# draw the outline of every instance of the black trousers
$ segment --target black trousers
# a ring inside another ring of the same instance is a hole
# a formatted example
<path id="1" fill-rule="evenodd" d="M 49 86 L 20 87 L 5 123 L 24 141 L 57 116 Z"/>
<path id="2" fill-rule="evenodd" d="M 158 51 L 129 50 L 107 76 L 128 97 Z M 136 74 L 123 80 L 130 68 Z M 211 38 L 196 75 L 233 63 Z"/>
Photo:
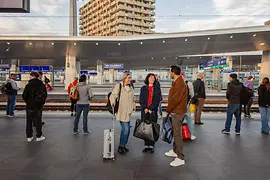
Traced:
<path id="1" fill-rule="evenodd" d="M 156 109 L 156 110 L 152 112 L 152 114 L 147 113 L 146 115 L 144 111 L 141 112 L 141 119 L 149 120 L 149 121 L 157 123 L 158 117 L 158 109 Z M 145 144 L 145 146 L 150 146 L 154 147 L 155 143 L 154 141 L 144 140 Z"/>
<path id="2" fill-rule="evenodd" d="M 251 107 L 253 103 L 253 99 L 250 99 L 249 103 L 246 105 L 244 105 L 244 113 L 246 116 L 250 116 L 250 113 Z"/>
<path id="3" fill-rule="evenodd" d="M 70 97 L 71 105 L 71 112 L 73 113 L 75 109 L 75 114 L 76 112 L 76 107 L 77 101 L 71 98 Z"/>
<path id="4" fill-rule="evenodd" d="M 34 110 L 30 109 L 26 109 L 27 122 L 26 123 L 26 132 L 27 138 L 29 138 L 33 137 L 33 124 L 35 124 L 36 130 L 36 137 L 38 138 L 42 136 L 42 108 L 40 109 L 36 109 Z"/>

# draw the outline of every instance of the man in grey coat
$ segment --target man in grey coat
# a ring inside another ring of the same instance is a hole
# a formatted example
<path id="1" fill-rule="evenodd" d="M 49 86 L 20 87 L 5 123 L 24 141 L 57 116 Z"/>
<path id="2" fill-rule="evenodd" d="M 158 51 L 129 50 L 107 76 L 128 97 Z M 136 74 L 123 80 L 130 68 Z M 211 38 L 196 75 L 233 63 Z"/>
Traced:
<path id="1" fill-rule="evenodd" d="M 11 74 L 6 83 L 6 88 L 7 88 L 6 92 L 8 100 L 7 102 L 6 113 L 6 117 L 13 118 L 11 117 L 16 117 L 16 115 L 14 113 L 16 102 L 16 98 L 17 94 L 20 89 L 17 85 L 16 81 L 15 80 L 17 79 L 17 75 L 15 74 Z"/>

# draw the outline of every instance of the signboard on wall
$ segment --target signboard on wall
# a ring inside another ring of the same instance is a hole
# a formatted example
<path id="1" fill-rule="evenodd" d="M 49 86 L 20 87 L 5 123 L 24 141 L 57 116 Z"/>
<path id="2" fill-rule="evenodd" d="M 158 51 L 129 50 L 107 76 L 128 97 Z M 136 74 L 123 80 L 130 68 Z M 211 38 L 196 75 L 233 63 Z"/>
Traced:
<path id="1" fill-rule="evenodd" d="M 30 70 L 29 66 L 20 66 L 20 72 L 30 72 Z"/>
<path id="2" fill-rule="evenodd" d="M 223 68 L 228 66 L 227 63 L 227 59 L 225 58 L 220 58 L 222 59 L 212 60 L 207 62 L 199 63 L 201 64 L 199 66 L 200 70 L 209 69 L 214 69 Z"/>
<path id="3" fill-rule="evenodd" d="M 124 68 L 124 64 L 103 64 L 104 69 L 123 69 Z"/>
<path id="4" fill-rule="evenodd" d="M 0 14 L 1 12 L 4 13 L 30 13 L 30 0 L 0 0 Z"/>
<path id="5" fill-rule="evenodd" d="M 50 72 L 50 66 L 40 66 L 40 71 L 45 72 Z"/>

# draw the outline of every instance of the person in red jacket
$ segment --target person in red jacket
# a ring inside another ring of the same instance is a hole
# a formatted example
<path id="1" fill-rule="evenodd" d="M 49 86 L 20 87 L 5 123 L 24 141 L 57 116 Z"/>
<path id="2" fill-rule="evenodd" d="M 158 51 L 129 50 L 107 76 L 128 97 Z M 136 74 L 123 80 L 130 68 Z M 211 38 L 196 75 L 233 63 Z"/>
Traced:
<path id="1" fill-rule="evenodd" d="M 70 98 L 71 102 L 71 116 L 73 116 L 74 109 L 75 111 L 75 117 L 76 115 L 76 106 L 77 100 L 75 100 L 72 98 L 72 94 L 75 89 L 75 88 L 78 84 L 78 79 L 79 78 L 75 77 L 73 82 L 69 84 L 68 89 L 68 94 Z"/>

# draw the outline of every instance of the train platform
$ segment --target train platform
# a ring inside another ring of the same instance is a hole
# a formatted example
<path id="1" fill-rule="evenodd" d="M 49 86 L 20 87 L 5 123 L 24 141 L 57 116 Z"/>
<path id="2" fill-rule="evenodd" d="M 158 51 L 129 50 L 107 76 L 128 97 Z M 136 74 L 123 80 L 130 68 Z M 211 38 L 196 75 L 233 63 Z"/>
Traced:
<path id="1" fill-rule="evenodd" d="M 11 180 L 84 180 L 88 179 L 95 180 L 206 180 L 267 180 L 270 176 L 270 143 L 269 145 L 270 136 L 260 135 L 260 123 L 258 114 L 254 114 L 255 120 L 243 120 L 242 125 L 241 136 L 236 136 L 233 132 L 229 135 L 225 135 L 220 132 L 224 125 L 225 117 L 224 113 L 204 113 L 202 119 L 205 124 L 201 126 L 195 126 L 195 130 L 197 138 L 195 141 L 188 141 L 184 143 L 184 153 L 186 157 L 186 164 L 181 167 L 173 168 L 168 165 L 172 159 L 164 156 L 164 152 L 168 151 L 172 146 L 161 141 L 157 142 L 155 154 L 142 154 L 143 145 L 143 141 L 133 137 L 131 132 L 129 143 L 130 152 L 125 156 L 116 155 L 116 162 L 103 162 L 102 158 L 103 136 L 103 130 L 112 127 L 111 115 L 107 113 L 90 112 L 89 117 L 89 129 L 93 132 L 87 136 L 80 134 L 76 136 L 72 135 L 73 117 L 69 117 L 69 113 L 61 112 L 44 112 L 43 119 L 46 123 L 43 128 L 43 132 L 46 137 L 46 141 L 26 143 L 25 134 L 25 116 L 24 112 L 19 112 L 17 118 L 9 119 L 5 118 L 3 113 L 0 116 L 0 139 L 1 143 L 0 152 L 0 179 Z M 116 148 L 119 141 L 119 124 L 116 122 Z M 139 117 L 139 113 L 135 113 L 132 117 L 132 124 L 134 128 L 135 119 Z"/>

